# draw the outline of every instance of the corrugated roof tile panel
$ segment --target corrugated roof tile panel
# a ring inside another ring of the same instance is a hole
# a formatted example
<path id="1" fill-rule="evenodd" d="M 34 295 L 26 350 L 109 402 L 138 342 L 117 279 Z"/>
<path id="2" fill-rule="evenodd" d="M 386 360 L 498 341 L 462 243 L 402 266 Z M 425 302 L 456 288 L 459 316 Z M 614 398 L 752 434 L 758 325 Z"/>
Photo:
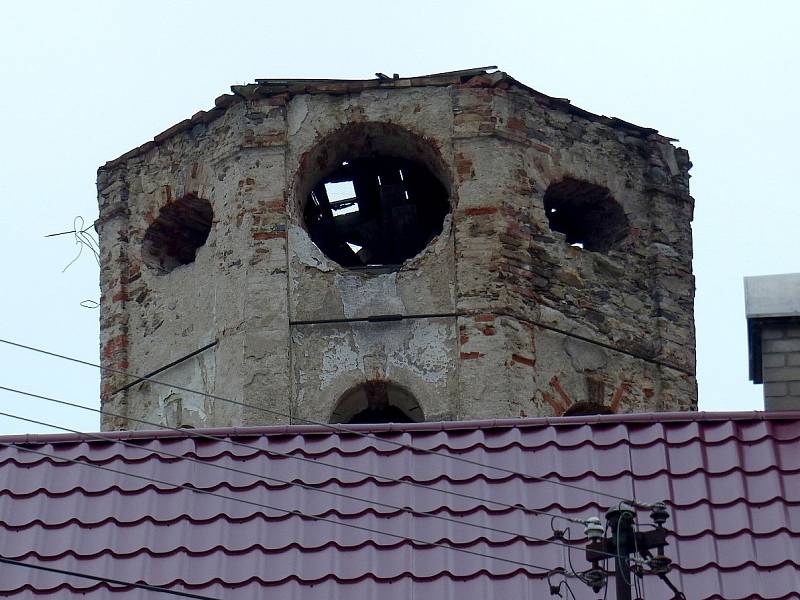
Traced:
<path id="1" fill-rule="evenodd" d="M 601 493 L 652 501 L 667 499 L 671 514 L 668 554 L 676 563 L 670 577 L 689 599 L 800 598 L 800 415 L 747 414 L 725 416 L 696 414 L 411 425 L 375 432 L 379 437 L 406 445 L 308 427 L 109 434 L 136 446 L 78 436 L 0 437 L 0 556 L 70 571 L 161 586 L 219 598 L 339 599 L 352 598 L 465 600 L 549 597 L 544 568 L 566 567 L 563 548 L 547 542 L 553 534 L 549 517 L 528 514 L 508 507 L 517 504 L 578 519 L 601 514 L 616 501 Z M 0 564 L 0 595 L 16 598 L 152 598 L 166 595 Z M 645 576 L 645 597 L 651 600 L 671 599 L 671 591 L 656 577 Z M 569 526 L 577 548 L 570 553 L 575 569 L 585 569 L 580 525 Z M 569 584 L 577 599 L 598 597 L 575 579 Z M 226 441 L 197 438 L 198 433 L 224 437 Z M 465 550 L 460 552 L 422 542 L 432 542 Z M 404 485 L 385 478 L 408 480 L 419 485 Z M 181 455 L 198 462 L 165 456 L 162 452 Z M 288 453 L 306 460 L 279 457 L 274 453 Z M 640 524 L 650 521 L 646 511 L 640 512 Z M 449 460 L 448 453 L 474 462 Z"/>

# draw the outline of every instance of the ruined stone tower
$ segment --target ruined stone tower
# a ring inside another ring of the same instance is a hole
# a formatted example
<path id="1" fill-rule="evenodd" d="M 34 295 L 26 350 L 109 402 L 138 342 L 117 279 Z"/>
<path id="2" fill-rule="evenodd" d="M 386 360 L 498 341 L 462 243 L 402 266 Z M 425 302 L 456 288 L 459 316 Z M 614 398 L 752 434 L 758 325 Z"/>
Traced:
<path id="1" fill-rule="evenodd" d="M 98 170 L 101 251 L 101 353 L 104 366 L 132 371 L 274 412 L 266 412 L 105 372 L 102 381 L 103 407 L 120 415 L 180 426 L 228 426 L 305 421 L 346 422 L 443 420 L 571 414 L 581 412 L 691 410 L 696 408 L 691 223 L 693 204 L 688 188 L 689 155 L 653 130 L 593 114 L 532 90 L 500 71 L 479 69 L 413 78 L 379 77 L 373 80 L 257 80 L 215 100 L 215 108 L 198 113 Z M 105 418 L 104 429 L 144 427 L 123 418 Z"/>

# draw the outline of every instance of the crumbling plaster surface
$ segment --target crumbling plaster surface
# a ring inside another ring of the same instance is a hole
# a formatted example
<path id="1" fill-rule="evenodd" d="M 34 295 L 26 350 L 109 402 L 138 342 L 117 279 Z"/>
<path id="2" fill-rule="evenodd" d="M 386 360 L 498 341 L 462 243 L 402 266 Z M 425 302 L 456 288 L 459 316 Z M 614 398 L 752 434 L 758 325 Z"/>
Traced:
<path id="1" fill-rule="evenodd" d="M 219 396 L 266 402 L 263 392 L 267 388 L 286 412 L 289 407 L 288 350 L 281 370 L 271 354 L 277 337 L 279 346 L 288 347 L 288 320 L 285 301 L 281 306 L 279 288 L 286 295 L 285 224 L 283 193 L 283 153 L 273 145 L 255 143 L 254 124 L 265 131 L 283 128 L 284 113 L 268 105 L 260 107 L 235 107 L 208 128 L 175 138 L 111 173 L 101 174 L 98 184 L 102 189 L 109 178 L 123 191 L 116 203 L 121 207 L 101 205 L 102 300 L 101 341 L 106 361 L 147 374 L 213 341 L 220 342 L 195 361 L 185 362 L 158 375 L 159 379 Z M 141 239 L 162 206 L 190 192 L 211 202 L 215 215 L 207 243 L 199 249 L 194 262 L 162 275 L 142 264 Z M 175 391 L 166 386 L 139 384 L 126 392 L 111 394 L 129 381 L 125 377 L 106 373 L 103 380 L 105 403 L 109 410 L 156 422 L 164 421 L 163 403 Z M 246 414 L 242 407 L 220 402 L 205 403 L 194 426 L 212 423 L 220 425 L 240 425 Z M 108 418 L 102 424 L 107 428 L 147 428 L 144 424 Z M 220 377 L 198 377 L 197 369 L 209 360 Z M 109 349 L 125 348 L 117 361 L 110 360 Z M 112 330 L 103 323 L 124 322 L 124 326 Z M 110 224 L 119 223 L 120 231 L 109 235 Z M 272 374 L 261 363 L 274 367 Z M 184 412 L 189 401 L 183 397 Z"/>
<path id="2" fill-rule="evenodd" d="M 249 408 L 188 395 L 171 387 L 142 383 L 114 395 L 129 379 L 107 372 L 103 377 L 103 406 L 121 415 L 189 426 L 276 423 L 297 419 L 327 421 L 341 395 L 370 379 L 393 381 L 418 399 L 428 420 L 560 414 L 575 402 L 595 399 L 619 411 L 695 409 L 696 397 L 690 226 L 693 202 L 688 193 L 688 156 L 655 133 L 604 123 L 564 111 L 525 91 L 476 80 L 463 85 L 255 98 L 231 105 L 220 118 L 181 132 L 99 173 L 101 268 L 101 352 L 104 365 L 146 374 L 215 340 L 215 347 L 158 375 L 166 382 L 247 403 Z M 398 269 L 369 272 L 344 269 L 323 255 L 310 239 L 301 218 L 304 198 L 319 176 L 349 152 L 382 151 L 425 162 L 450 190 L 451 210 L 438 237 Z M 625 241 L 607 253 L 590 252 L 566 244 L 564 235 L 550 230 L 542 201 L 548 185 L 568 176 L 606 187 L 623 207 L 631 226 Z M 162 276 L 141 264 L 141 239 L 162 206 L 190 192 L 210 201 L 215 212 L 211 233 L 193 262 Z M 103 428 L 142 428 L 139 423 L 106 417 Z M 373 321 L 393 314 L 404 320 Z"/>
<path id="3" fill-rule="evenodd" d="M 328 420 L 338 401 L 346 392 L 366 381 L 390 381 L 411 392 L 423 408 L 428 420 L 451 420 L 457 416 L 457 388 L 456 329 L 455 318 L 415 319 L 386 323 L 344 323 L 297 326 L 293 331 L 294 378 L 298 391 L 295 415 L 298 419 Z"/>

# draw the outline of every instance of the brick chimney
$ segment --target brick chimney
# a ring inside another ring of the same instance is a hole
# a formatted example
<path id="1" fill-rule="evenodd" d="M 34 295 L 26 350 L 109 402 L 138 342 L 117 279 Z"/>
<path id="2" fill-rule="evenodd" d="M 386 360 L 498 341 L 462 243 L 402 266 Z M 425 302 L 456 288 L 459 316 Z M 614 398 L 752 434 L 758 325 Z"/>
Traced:
<path id="1" fill-rule="evenodd" d="M 744 277 L 746 313 L 748 328 L 749 361 L 750 379 L 755 383 L 764 383 L 764 407 L 766 411 L 800 410 L 800 273 Z"/>

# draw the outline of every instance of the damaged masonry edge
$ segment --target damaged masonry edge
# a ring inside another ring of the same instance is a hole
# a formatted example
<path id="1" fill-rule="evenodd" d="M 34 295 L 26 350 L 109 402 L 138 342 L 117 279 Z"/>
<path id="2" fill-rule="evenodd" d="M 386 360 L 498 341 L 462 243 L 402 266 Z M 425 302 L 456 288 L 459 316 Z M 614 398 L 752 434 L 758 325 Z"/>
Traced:
<path id="1" fill-rule="evenodd" d="M 207 124 L 222 116 L 231 106 L 246 101 L 281 96 L 283 101 L 291 97 L 302 94 L 320 94 L 339 95 L 355 93 L 371 89 L 389 89 L 419 87 L 442 87 L 472 83 L 478 87 L 497 87 L 502 84 L 524 91 L 549 108 L 558 109 L 573 115 L 647 138 L 654 135 L 666 142 L 673 142 L 677 139 L 660 135 L 656 129 L 639 126 L 617 118 L 598 115 L 574 106 L 568 99 L 549 96 L 521 83 L 493 66 L 483 67 L 421 76 L 389 78 L 380 77 L 363 80 L 333 79 L 256 79 L 256 83 L 231 86 L 232 94 L 224 94 L 215 99 L 215 107 L 208 110 L 200 110 L 191 117 L 183 120 L 155 136 L 152 140 L 125 153 L 99 167 L 97 174 L 111 170 L 130 159 L 148 152 L 182 132 L 201 124 Z"/>

